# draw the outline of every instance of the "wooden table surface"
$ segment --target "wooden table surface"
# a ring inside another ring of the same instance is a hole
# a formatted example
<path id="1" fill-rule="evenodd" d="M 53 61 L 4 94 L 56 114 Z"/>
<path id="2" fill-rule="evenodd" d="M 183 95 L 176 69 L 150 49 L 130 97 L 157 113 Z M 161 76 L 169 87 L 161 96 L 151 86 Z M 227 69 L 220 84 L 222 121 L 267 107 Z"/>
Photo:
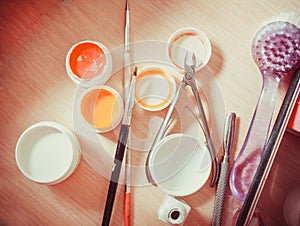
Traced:
<path id="1" fill-rule="evenodd" d="M 58 184 L 49 186 L 35 183 L 24 177 L 18 169 L 15 160 L 15 146 L 19 136 L 30 125 L 39 121 L 57 121 L 70 129 L 74 128 L 72 117 L 74 100 L 77 87 L 68 76 L 65 69 L 65 60 L 66 54 L 71 45 L 80 40 L 88 39 L 100 41 L 111 51 L 124 43 L 124 17 L 125 1 L 81 0 L 8 1 L 2 0 L 0 7 L 0 96 L 1 147 L 0 156 L 0 225 L 101 225 L 109 181 L 93 169 L 83 157 L 78 168 L 68 179 Z M 184 27 L 193 27 L 203 31 L 210 38 L 212 45 L 212 55 L 207 67 L 211 71 L 221 90 L 224 103 L 224 113 L 235 112 L 238 116 L 237 129 L 232 154 L 236 156 L 241 147 L 258 99 L 262 82 L 261 76 L 251 57 L 250 46 L 255 33 L 266 21 L 282 12 L 294 11 L 300 15 L 300 1 L 296 0 L 279 1 L 279 0 L 201 1 L 161 1 L 157 0 L 145 1 L 130 0 L 131 42 L 150 40 L 166 41 L 173 32 Z M 267 225 L 285 225 L 282 210 L 282 206 L 287 193 L 299 184 L 299 151 L 300 139 L 295 135 L 286 133 L 258 207 L 264 220 Z M 132 225 L 164 225 L 157 217 L 157 211 L 165 194 L 154 185 L 132 187 Z M 215 189 L 209 187 L 209 180 L 201 190 L 183 198 L 192 208 L 185 225 L 210 225 L 213 211 Z M 124 185 L 118 188 L 111 225 L 123 225 L 123 199 Z M 229 225 L 235 209 L 241 204 L 236 202 L 228 191 L 226 205 L 225 225 Z M 288 81 L 282 81 L 274 114 L 278 112 Z M 133 161 L 138 162 L 139 157 Z"/>

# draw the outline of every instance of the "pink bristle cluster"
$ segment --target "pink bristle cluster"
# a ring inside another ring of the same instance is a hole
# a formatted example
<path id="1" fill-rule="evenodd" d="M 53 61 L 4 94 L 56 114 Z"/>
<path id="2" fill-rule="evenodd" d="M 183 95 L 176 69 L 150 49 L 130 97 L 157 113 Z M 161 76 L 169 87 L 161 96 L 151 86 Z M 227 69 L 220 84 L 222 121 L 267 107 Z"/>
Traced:
<path id="1" fill-rule="evenodd" d="M 289 74 L 295 70 L 299 66 L 300 62 L 300 29 L 296 26 L 288 22 L 278 21 L 267 24 L 258 31 L 254 40 L 252 44 L 252 55 L 254 60 L 262 72 L 270 74 L 277 76 L 285 76 Z"/>

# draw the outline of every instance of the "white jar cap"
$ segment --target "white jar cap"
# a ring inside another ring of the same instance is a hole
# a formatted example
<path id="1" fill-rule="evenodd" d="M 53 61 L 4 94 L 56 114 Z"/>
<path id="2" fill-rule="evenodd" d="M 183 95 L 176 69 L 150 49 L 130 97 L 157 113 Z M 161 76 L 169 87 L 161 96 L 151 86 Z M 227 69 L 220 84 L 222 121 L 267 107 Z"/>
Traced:
<path id="1" fill-rule="evenodd" d="M 75 135 L 69 130 L 60 124 L 55 122 L 40 122 L 32 125 L 24 131 L 18 140 L 16 145 L 15 156 L 18 167 L 25 177 L 35 182 L 49 185 L 59 183 L 69 177 L 76 168 L 80 161 L 80 147 Z"/>
<path id="2" fill-rule="evenodd" d="M 168 41 L 167 54 L 172 64 L 178 69 L 182 71 L 184 70 L 184 58 L 187 52 L 193 52 L 196 57 L 196 66 L 195 70 L 198 71 L 206 66 L 211 56 L 212 49 L 211 44 L 209 39 L 205 33 L 197 29 L 193 28 L 182 28 L 173 33 L 170 37 Z"/>

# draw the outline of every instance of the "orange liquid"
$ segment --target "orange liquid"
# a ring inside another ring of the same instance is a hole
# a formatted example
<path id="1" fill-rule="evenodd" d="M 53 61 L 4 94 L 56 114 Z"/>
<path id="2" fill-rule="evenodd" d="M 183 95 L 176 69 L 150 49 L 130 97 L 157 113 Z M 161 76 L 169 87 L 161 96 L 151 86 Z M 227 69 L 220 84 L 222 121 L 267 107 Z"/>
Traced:
<path id="1" fill-rule="evenodd" d="M 100 130 L 106 130 L 115 125 L 119 118 L 121 114 L 121 107 L 118 100 L 116 95 L 110 91 L 105 89 L 94 89 L 85 95 L 81 103 L 81 113 L 86 122 L 87 122 L 92 126 Z"/>
<path id="2" fill-rule="evenodd" d="M 103 72 L 106 62 L 106 57 L 103 50 L 100 47 L 93 43 L 82 43 L 75 47 L 72 52 L 70 56 L 70 66 L 74 74 L 76 74 L 79 78 L 83 78 L 86 80 L 90 80 L 94 78 Z"/>
<path id="3" fill-rule="evenodd" d="M 95 124 L 96 128 L 105 128 L 109 127 L 113 125 L 115 121 L 119 111 L 119 107 L 116 96 L 112 93 L 106 90 L 102 89 L 99 93 L 95 105 L 94 112 Z"/>

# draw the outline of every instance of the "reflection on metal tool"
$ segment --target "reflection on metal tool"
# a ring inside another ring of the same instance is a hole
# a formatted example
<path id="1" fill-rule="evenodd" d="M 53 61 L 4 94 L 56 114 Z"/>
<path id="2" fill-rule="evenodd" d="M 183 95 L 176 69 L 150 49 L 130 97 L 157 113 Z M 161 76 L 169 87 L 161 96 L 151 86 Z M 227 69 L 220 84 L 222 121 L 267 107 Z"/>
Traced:
<path id="1" fill-rule="evenodd" d="M 194 77 L 195 73 L 196 58 L 194 54 L 187 52 L 185 56 L 184 69 L 185 69 L 184 73 L 184 77 L 180 86 L 175 96 L 161 125 L 157 134 L 150 150 L 146 164 L 146 171 L 147 177 L 149 181 L 154 182 L 151 176 L 148 168 L 148 164 L 149 156 L 154 147 L 159 143 L 165 134 L 166 129 L 168 125 L 172 114 L 175 108 L 177 102 L 179 98 L 182 93 L 185 86 L 190 86 L 195 97 L 199 113 L 201 125 L 206 139 L 208 149 L 210 153 L 212 159 L 213 173 L 213 177 L 211 183 L 211 187 L 215 186 L 218 180 L 219 170 L 218 160 L 216 154 L 216 153 L 210 134 L 207 120 L 198 91 Z"/>
<path id="2" fill-rule="evenodd" d="M 224 153 L 223 160 L 221 164 L 220 176 L 217 188 L 216 198 L 215 200 L 213 216 L 212 222 L 212 226 L 220 226 L 222 221 L 222 214 L 224 201 L 226 190 L 228 183 L 228 179 L 230 163 L 229 159 L 230 155 L 231 148 L 232 146 L 235 128 L 235 123 L 236 117 L 235 113 L 231 113 L 227 116 L 224 131 L 223 147 Z"/>

